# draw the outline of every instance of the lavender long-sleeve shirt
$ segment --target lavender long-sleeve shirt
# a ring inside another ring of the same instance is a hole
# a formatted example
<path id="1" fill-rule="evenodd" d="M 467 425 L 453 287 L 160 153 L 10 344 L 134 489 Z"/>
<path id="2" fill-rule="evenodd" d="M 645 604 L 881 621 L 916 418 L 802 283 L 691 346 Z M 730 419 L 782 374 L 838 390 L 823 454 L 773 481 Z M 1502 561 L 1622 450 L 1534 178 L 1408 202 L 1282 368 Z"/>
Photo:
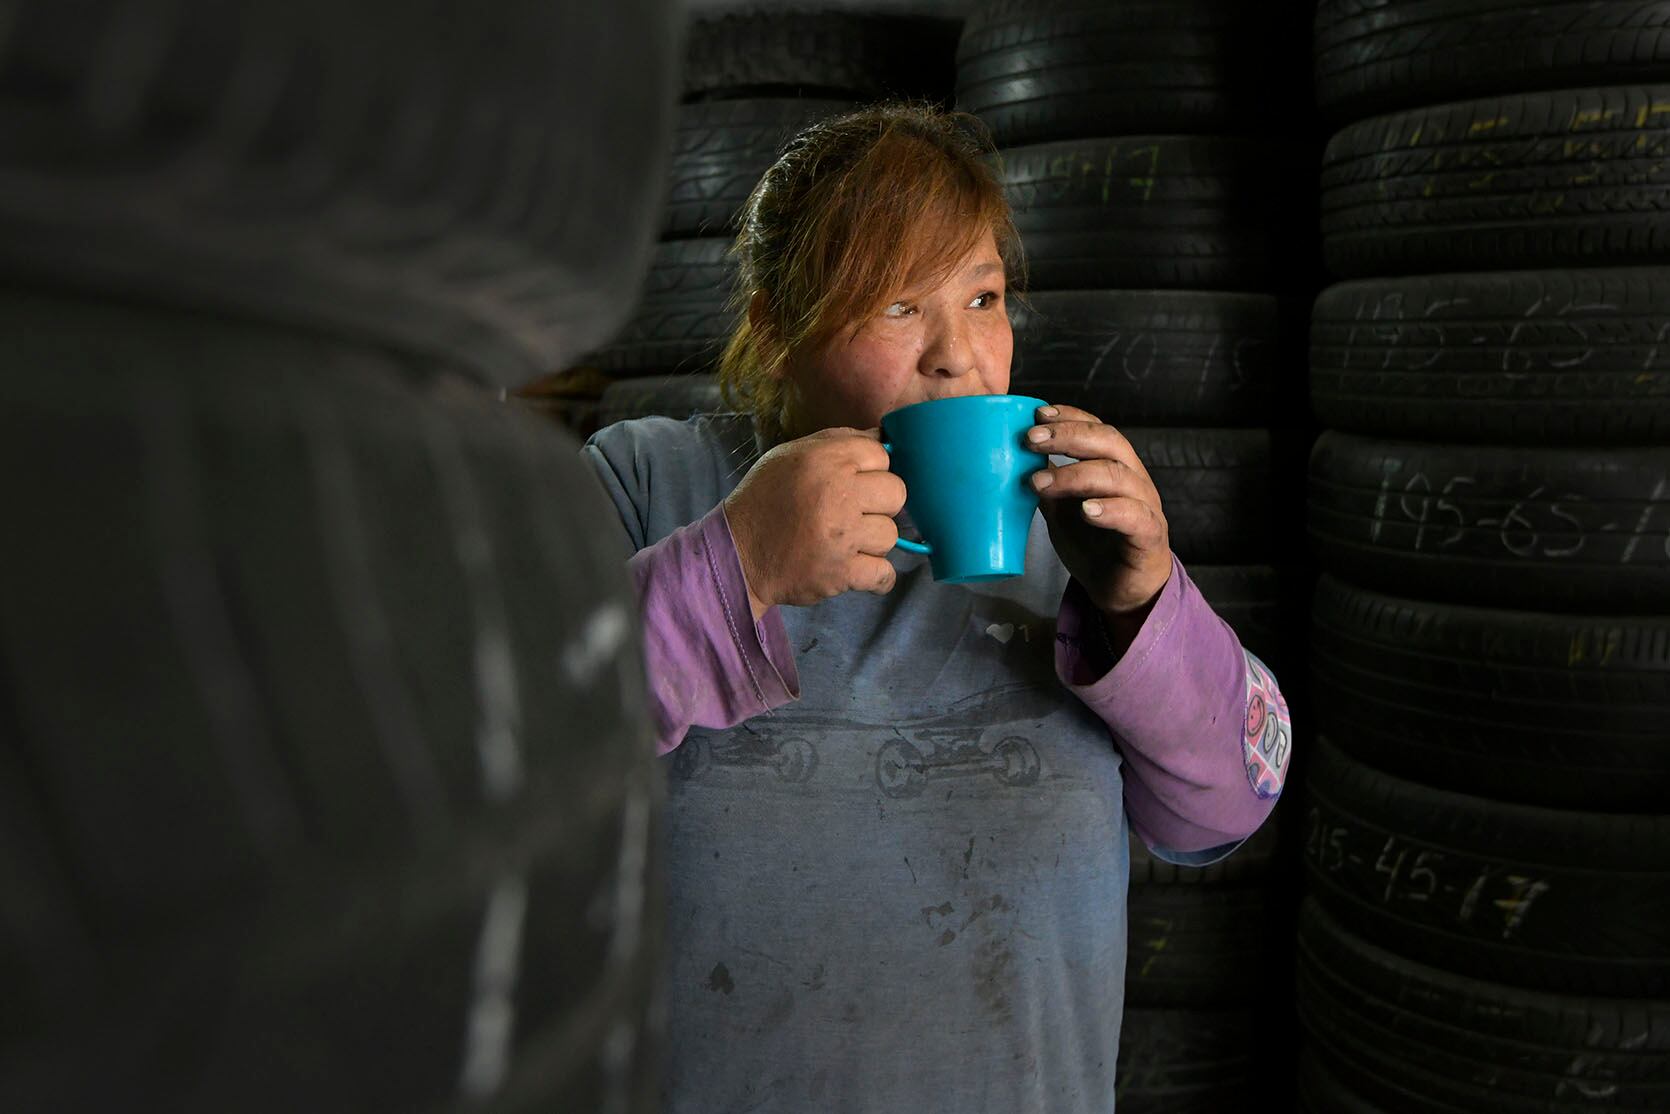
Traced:
<path id="1" fill-rule="evenodd" d="M 972 587 L 935 584 L 921 558 L 895 553 L 900 583 L 887 598 L 853 594 L 809 608 L 775 608 L 754 624 L 738 559 L 720 503 L 753 459 L 752 429 L 740 418 L 629 422 L 602 432 L 586 450 L 622 515 L 642 604 L 652 699 L 669 772 L 669 862 L 673 959 L 669 1009 L 674 1031 L 667 1109 L 704 1113 L 730 1110 L 1023 1109 L 1063 1114 L 1112 1110 L 1125 944 L 1126 822 L 1162 857 L 1191 864 L 1221 857 L 1265 819 L 1280 788 L 1291 730 L 1274 680 L 1205 602 L 1179 563 L 1133 643 L 1115 660 L 1093 607 L 1054 557 L 1040 519 L 1034 523 L 1025 578 Z"/>

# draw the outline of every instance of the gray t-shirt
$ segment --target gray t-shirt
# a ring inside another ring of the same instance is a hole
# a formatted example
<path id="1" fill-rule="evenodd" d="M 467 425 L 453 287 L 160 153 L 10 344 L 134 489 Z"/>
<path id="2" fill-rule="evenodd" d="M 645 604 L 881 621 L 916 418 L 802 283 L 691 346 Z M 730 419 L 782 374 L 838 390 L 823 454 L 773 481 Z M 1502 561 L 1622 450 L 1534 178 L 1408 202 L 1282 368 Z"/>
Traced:
<path id="1" fill-rule="evenodd" d="M 980 1111 L 1110 1114 L 1123 1001 L 1129 850 L 1120 756 L 1103 721 L 1061 685 L 1053 661 L 1056 616 L 1068 578 L 1038 517 L 1029 540 L 1025 577 L 968 587 L 936 584 L 924 559 L 895 552 L 898 586 L 886 597 L 854 592 L 810 607 L 781 609 L 800 674 L 801 700 L 727 730 L 694 729 L 666 759 L 669 792 L 666 819 L 669 954 L 666 1110 L 675 1114 L 833 1111 L 946 1114 Z M 617 505 L 633 549 L 644 549 L 714 509 L 754 459 L 752 424 L 727 417 L 627 422 L 602 431 L 585 450 Z"/>

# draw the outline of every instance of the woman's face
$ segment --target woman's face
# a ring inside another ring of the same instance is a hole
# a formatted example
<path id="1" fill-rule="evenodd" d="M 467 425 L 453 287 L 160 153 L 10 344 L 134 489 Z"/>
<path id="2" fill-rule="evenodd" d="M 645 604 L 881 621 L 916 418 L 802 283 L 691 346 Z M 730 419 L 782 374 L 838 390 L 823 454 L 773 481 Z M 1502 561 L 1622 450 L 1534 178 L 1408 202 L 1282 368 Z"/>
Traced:
<path id="1" fill-rule="evenodd" d="M 1004 268 L 990 230 L 938 287 L 900 291 L 893 302 L 871 319 L 838 333 L 818 351 L 791 363 L 785 374 L 789 380 L 788 435 L 796 438 L 830 427 L 875 428 L 887 412 L 921 401 L 958 396 L 1007 393 L 1014 340 L 1006 311 Z"/>

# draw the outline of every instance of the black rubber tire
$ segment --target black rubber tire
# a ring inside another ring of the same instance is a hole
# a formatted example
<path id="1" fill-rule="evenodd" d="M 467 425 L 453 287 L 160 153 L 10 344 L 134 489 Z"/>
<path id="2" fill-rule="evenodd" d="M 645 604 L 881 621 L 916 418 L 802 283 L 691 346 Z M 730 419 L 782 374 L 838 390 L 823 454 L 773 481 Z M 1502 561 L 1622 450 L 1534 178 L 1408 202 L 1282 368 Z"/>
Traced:
<path id="1" fill-rule="evenodd" d="M 1119 1114 L 1249 1114 L 1262 1108 L 1257 1103 L 1265 1069 L 1246 1035 L 1260 1030 L 1258 1013 L 1250 1009 L 1215 1011 L 1126 1009 L 1122 1024 L 1115 1093 Z"/>
<path id="2" fill-rule="evenodd" d="M 660 965 L 659 792 L 623 534 L 574 441 L 515 407 L 374 349 L 208 317 L 10 292 L 0 299 L 6 373 L 0 376 L 0 492 L 12 525 L 0 554 L 0 987 L 0 1110 L 48 1111 L 654 1110 Z M 479 1096 L 461 1077 L 491 1082 L 500 1064 L 466 1055 L 473 1026 L 513 1020 L 500 1086 Z"/>
<path id="3" fill-rule="evenodd" d="M 1269 990 L 1265 961 L 1280 947 L 1270 889 L 1262 886 L 1184 885 L 1131 885 L 1127 896 L 1129 935 L 1125 983 L 1126 1008 L 1205 1008 L 1243 1005 L 1260 1000 Z"/>
<path id="4" fill-rule="evenodd" d="M 1112 423 L 1139 425 L 1256 426 L 1269 422 L 1278 363 L 1279 319 L 1277 299 L 1265 295 L 1166 291 L 1062 291 L 1035 293 L 1012 310 L 1015 340 L 1011 390 L 1087 409 Z"/>
<path id="5" fill-rule="evenodd" d="M 815 96 L 862 100 L 902 97 L 948 102 L 953 88 L 958 23 L 947 19 L 834 11 L 755 11 L 698 19 L 689 26 L 683 81 L 685 101 L 783 95 Z"/>
<path id="6" fill-rule="evenodd" d="M 1298 1012 L 1310 1041 L 1343 1076 L 1388 1111 L 1534 1111 L 1583 1112 L 1622 1109 L 1654 1111 L 1670 1110 L 1670 1002 L 1566 996 L 1519 990 L 1439 970 L 1404 959 L 1351 933 L 1309 899 L 1301 906 L 1298 937 Z"/>
<path id="7" fill-rule="evenodd" d="M 1372 1104 L 1349 1089 L 1322 1061 L 1315 1049 L 1307 1046 L 1302 1048 L 1299 1057 L 1298 1088 L 1298 1109 L 1301 1114 L 1392 1114 L 1383 1108 Z M 1430 1110 L 1421 1114 L 1437 1114 Z"/>
<path id="8" fill-rule="evenodd" d="M 729 239 L 705 238 L 662 242 L 656 247 L 647 278 L 632 317 L 610 343 L 583 361 L 619 376 L 680 374 L 707 374 L 715 371 L 737 317 L 730 304 L 736 271 Z"/>
<path id="9" fill-rule="evenodd" d="M 1604 618 L 1476 608 L 1402 599 L 1365 591 L 1324 576 L 1317 585 L 1312 613 L 1313 691 L 1318 728 L 1356 759 L 1400 776 L 1459 792 L 1548 807 L 1643 813 L 1662 811 L 1670 795 L 1670 737 L 1665 730 L 1665 710 L 1670 707 L 1670 617 Z"/>
<path id="10" fill-rule="evenodd" d="M 1519 987 L 1630 998 L 1665 997 L 1670 991 L 1670 815 L 1611 815 L 1537 808 L 1438 790 L 1372 770 L 1346 756 L 1320 734 L 1309 749 L 1305 858 L 1311 893 L 1349 929 L 1408 958 L 1448 971 Z"/>
<path id="11" fill-rule="evenodd" d="M 1642 267 L 1462 274 L 1354 281 L 1330 287 L 1316 300 L 1311 339 L 1311 392 L 1316 414 L 1324 425 L 1350 432 L 1450 441 L 1543 444 L 1653 445 L 1670 442 L 1670 269 Z"/>
<path id="12" fill-rule="evenodd" d="M 720 386 L 714 377 L 699 375 L 655 376 L 619 381 L 606 388 L 601 399 L 600 426 L 606 426 L 622 421 L 657 415 L 683 420 L 698 414 L 718 413 L 726 409 Z"/>
<path id="13" fill-rule="evenodd" d="M 1239 564 L 1268 560 L 1272 552 L 1270 436 L 1266 430 L 1159 428 L 1121 428 L 1157 487 L 1169 528 L 1171 548 L 1185 564 Z"/>
<path id="14" fill-rule="evenodd" d="M 1180 866 L 1157 859 L 1133 832 L 1129 845 L 1129 887 L 1212 886 L 1254 883 L 1265 879 L 1271 872 L 1280 842 L 1278 818 L 1274 814 L 1230 856 L 1205 867 Z"/>
<path id="15" fill-rule="evenodd" d="M 514 387 L 605 341 L 621 324 L 649 255 L 662 204 L 681 20 L 670 0 L 621 0 L 601 14 L 590 6 L 534 0 L 481 6 L 462 0 L 279 5 L 250 0 L 159 7 L 139 0 L 101 0 L 83 5 L 29 0 L 10 6 L 0 77 L 0 115 L 9 121 L 0 148 L 0 273 L 13 282 L 217 312 L 341 335 L 451 366 L 495 386 Z"/>
<path id="16" fill-rule="evenodd" d="M 1670 85 L 1567 90 L 1466 101 L 1378 117 L 1345 128 L 1328 143 L 1323 164 L 1321 205 L 1324 254 L 1329 268 L 1342 277 L 1453 271 L 1663 263 L 1670 254 Z"/>
<path id="17" fill-rule="evenodd" d="M 1598 449 L 1460 446 L 1364 438 L 1328 431 L 1318 439 L 1309 462 L 1309 532 L 1326 569 L 1365 586 L 1403 595 L 1484 605 L 1533 609 L 1649 613 L 1670 612 L 1670 452 L 1663 449 Z"/>
<path id="18" fill-rule="evenodd" d="M 730 101 L 707 101 L 680 106 L 673 142 L 669 190 L 663 233 L 666 239 L 734 235 L 736 220 L 754 187 L 790 139 L 817 121 L 838 115 L 856 106 L 853 101 L 782 98 L 759 98 Z"/>
<path id="19" fill-rule="evenodd" d="M 1101 139 L 1082 139 L 1009 148 L 1000 152 L 1001 175 L 1027 255 L 1029 288 L 1037 290 L 1156 289 L 1264 291 L 1273 285 L 1276 268 L 1267 168 L 1272 155 L 1268 144 L 1237 138 L 1148 135 Z"/>
<path id="20" fill-rule="evenodd" d="M 1098 0 L 997 0 L 976 6 L 966 20 L 958 51 L 957 106 L 982 117 L 1000 146 L 1130 132 L 1214 133 L 1241 130 L 1259 120 L 1256 69 L 1270 31 L 1269 19 L 1258 7 L 1215 0 L 1142 0 L 1110 5 Z"/>
<path id="21" fill-rule="evenodd" d="M 1395 3 L 1365 3 L 1361 0 L 1320 0 L 1315 19 L 1316 92 L 1319 105 L 1333 119 L 1352 119 L 1414 106 L 1476 97 L 1597 84 L 1670 81 L 1670 4 L 1646 0 L 1594 4 L 1591 0 L 1546 0 L 1530 6 L 1518 0 L 1407 0 Z"/>

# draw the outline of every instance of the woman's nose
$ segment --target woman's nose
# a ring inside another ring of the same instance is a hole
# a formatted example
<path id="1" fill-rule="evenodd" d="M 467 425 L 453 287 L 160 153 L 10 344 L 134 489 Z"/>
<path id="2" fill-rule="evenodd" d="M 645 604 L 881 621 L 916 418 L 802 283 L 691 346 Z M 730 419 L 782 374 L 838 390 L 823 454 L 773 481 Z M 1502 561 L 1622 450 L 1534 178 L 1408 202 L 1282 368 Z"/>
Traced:
<path id="1" fill-rule="evenodd" d="M 954 378 L 969 374 L 978 369 L 974 351 L 966 336 L 959 330 L 946 328 L 938 332 L 923 351 L 919 366 L 921 373 L 942 378 Z"/>

